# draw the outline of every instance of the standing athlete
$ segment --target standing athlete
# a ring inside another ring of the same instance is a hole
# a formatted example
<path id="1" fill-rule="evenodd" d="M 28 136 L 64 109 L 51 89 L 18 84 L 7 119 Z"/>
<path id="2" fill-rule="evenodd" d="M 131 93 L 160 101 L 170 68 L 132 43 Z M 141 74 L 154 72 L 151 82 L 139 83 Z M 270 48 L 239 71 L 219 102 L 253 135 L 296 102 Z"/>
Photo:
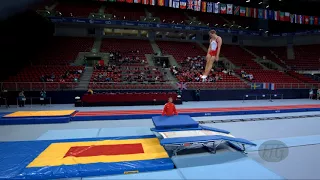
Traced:
<path id="1" fill-rule="evenodd" d="M 206 58 L 206 63 L 205 70 L 202 76 L 200 77 L 204 80 L 202 81 L 205 81 L 209 74 L 211 69 L 212 69 L 214 62 L 219 60 L 219 57 L 222 43 L 222 39 L 221 37 L 217 35 L 215 30 L 211 30 L 210 32 L 209 30 L 210 42 Z"/>

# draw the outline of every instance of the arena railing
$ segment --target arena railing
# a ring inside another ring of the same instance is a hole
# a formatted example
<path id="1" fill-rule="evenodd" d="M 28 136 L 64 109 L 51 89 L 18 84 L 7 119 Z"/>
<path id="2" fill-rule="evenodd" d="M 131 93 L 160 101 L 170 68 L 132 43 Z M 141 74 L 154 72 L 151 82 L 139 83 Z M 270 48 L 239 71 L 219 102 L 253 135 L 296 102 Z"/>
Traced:
<path id="1" fill-rule="evenodd" d="M 89 88 L 96 90 L 124 90 L 128 89 L 141 90 L 176 90 L 180 87 L 185 88 L 190 90 L 201 89 L 254 89 L 253 85 L 240 82 L 239 83 L 227 82 L 206 83 L 200 82 L 195 82 L 179 83 L 170 81 L 172 82 L 151 82 L 147 83 L 143 82 L 95 82 L 88 83 L 76 82 L 66 82 L 62 83 L 56 82 L 48 82 L 44 83 L 40 82 L 0 82 L 0 86 L 1 90 L 18 91 L 24 90 L 25 91 L 35 91 L 43 89 L 47 91 L 64 90 L 86 90 Z M 301 89 L 320 88 L 320 83 L 313 84 L 299 83 L 275 83 L 275 89 Z M 259 89 L 263 89 L 260 86 Z"/>

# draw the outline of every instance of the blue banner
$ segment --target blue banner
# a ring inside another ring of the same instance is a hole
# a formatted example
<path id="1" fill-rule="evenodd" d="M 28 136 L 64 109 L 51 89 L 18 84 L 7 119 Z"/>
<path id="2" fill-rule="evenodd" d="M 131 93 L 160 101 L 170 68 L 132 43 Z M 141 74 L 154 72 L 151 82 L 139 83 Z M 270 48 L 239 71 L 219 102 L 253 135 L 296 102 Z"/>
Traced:
<path id="1" fill-rule="evenodd" d="M 179 30 L 205 31 L 209 31 L 211 29 L 210 27 L 198 26 L 176 25 L 177 24 L 156 23 L 148 22 L 132 21 L 110 20 L 93 19 L 83 18 L 61 17 L 49 17 L 50 20 L 54 23 L 76 23 L 87 24 L 108 25 L 129 26 L 135 27 L 156 28 L 172 29 Z M 237 35 L 243 35 L 260 36 L 265 33 L 261 33 L 257 31 L 239 30 L 232 30 L 224 28 L 216 28 L 214 27 L 215 30 L 220 33 L 227 33 Z M 270 36 L 291 36 L 295 35 L 316 34 L 320 34 L 320 30 L 315 30 L 313 31 L 302 32 L 290 33 L 274 34 Z"/>

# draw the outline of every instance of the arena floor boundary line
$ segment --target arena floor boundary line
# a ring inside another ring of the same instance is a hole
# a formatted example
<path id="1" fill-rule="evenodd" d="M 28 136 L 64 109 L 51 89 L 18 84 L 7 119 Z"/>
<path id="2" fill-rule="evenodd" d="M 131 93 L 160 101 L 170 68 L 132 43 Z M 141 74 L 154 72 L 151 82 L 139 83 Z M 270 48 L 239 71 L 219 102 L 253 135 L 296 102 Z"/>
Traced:
<path id="1" fill-rule="evenodd" d="M 297 112 L 320 111 L 320 105 L 316 105 L 297 105 L 275 106 L 268 106 L 246 107 L 219 108 L 206 108 L 180 109 L 178 110 L 180 115 L 188 115 L 192 117 L 213 116 L 219 116 L 238 115 L 261 114 L 286 113 Z M 87 111 L 79 112 L 75 113 L 71 120 L 72 121 L 80 121 L 103 120 L 111 120 L 148 119 L 154 116 L 159 116 L 162 110 L 158 109 L 159 110 L 126 110 L 104 111 Z"/>

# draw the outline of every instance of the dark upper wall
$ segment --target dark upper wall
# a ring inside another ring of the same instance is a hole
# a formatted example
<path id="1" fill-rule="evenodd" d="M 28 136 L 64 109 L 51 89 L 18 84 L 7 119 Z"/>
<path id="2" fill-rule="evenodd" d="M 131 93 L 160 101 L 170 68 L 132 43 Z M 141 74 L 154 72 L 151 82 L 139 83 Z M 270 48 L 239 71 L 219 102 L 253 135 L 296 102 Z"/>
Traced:
<path id="1" fill-rule="evenodd" d="M 30 62 L 35 56 L 37 51 L 41 50 L 50 40 L 54 32 L 54 27 L 52 23 L 48 20 L 37 14 L 35 11 L 28 10 L 26 11 L 15 15 L 10 17 L 4 21 L 1 22 L 0 43 L 1 48 L 2 52 L 1 54 L 0 77 L 2 79 L 18 70 L 27 64 L 30 64 Z"/>

